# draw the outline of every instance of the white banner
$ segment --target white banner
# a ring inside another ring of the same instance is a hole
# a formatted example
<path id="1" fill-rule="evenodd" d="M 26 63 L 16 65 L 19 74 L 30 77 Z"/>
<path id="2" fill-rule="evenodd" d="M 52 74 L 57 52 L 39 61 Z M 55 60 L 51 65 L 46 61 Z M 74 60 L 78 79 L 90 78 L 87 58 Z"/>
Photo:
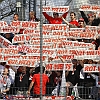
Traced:
<path id="1" fill-rule="evenodd" d="M 86 72 L 100 72 L 100 64 L 84 64 L 84 66 L 83 71 Z"/>
<path id="2" fill-rule="evenodd" d="M 43 12 L 51 12 L 64 13 L 69 11 L 69 6 L 53 6 L 55 7 L 49 6 L 43 6 Z"/>

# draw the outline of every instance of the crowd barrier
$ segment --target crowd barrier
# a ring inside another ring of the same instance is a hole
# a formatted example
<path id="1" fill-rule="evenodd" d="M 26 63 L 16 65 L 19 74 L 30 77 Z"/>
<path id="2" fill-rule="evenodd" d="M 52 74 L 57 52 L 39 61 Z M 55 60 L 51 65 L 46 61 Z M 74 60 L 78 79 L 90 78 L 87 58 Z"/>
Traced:
<path id="1" fill-rule="evenodd" d="M 63 96 L 54 96 L 51 94 L 49 93 L 55 88 L 49 87 L 47 88 L 47 92 L 45 96 L 43 96 L 43 100 L 76 100 L 75 98 L 77 98 L 77 100 L 85 100 L 89 99 L 87 100 L 99 100 L 100 96 L 100 88 L 96 87 L 90 87 L 78 86 L 74 88 L 77 88 L 79 96 L 79 97 L 74 96 L 76 95 L 72 96 L 72 91 L 74 87 L 70 87 L 69 92 L 70 90 L 70 96 L 67 97 Z M 24 87 L 26 88 L 21 88 L 11 87 L 10 92 L 5 95 L 3 95 L 3 96 L 0 100 L 2 99 L 3 100 L 39 100 L 39 97 L 35 98 L 37 97 L 34 97 L 34 95 L 32 92 L 33 95 L 29 96 L 28 94 L 27 96 L 27 92 L 28 88 Z"/>

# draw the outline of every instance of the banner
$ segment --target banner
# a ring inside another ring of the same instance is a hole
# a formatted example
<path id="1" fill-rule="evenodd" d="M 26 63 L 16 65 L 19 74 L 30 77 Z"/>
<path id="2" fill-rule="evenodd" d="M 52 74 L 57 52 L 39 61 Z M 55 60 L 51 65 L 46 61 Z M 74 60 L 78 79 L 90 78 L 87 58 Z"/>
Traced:
<path id="1" fill-rule="evenodd" d="M 65 70 L 72 71 L 73 69 L 73 64 L 72 63 L 59 63 L 57 64 L 47 64 L 45 68 L 47 68 L 45 69 L 49 71 L 53 70 L 51 71 L 55 70 L 53 71 L 59 70 L 63 70 L 64 66 L 64 64 L 65 64 Z"/>
<path id="2" fill-rule="evenodd" d="M 43 30 L 61 30 L 66 31 L 68 28 L 69 27 L 65 24 L 43 24 Z"/>
<path id="3" fill-rule="evenodd" d="M 99 11 L 100 13 L 100 6 L 98 5 L 81 5 L 79 10 L 82 11 Z"/>
<path id="4" fill-rule="evenodd" d="M 2 36 L 0 34 L 0 46 L 3 48 L 7 47 L 12 44 L 11 42 Z"/>
<path id="5" fill-rule="evenodd" d="M 83 72 L 100 72 L 100 64 L 84 64 Z"/>
<path id="6" fill-rule="evenodd" d="M 3 27 L 8 26 L 7 22 L 3 21 L 0 21 L 0 28 Z"/>
<path id="7" fill-rule="evenodd" d="M 94 32 L 78 32 L 74 31 L 76 32 L 72 31 L 68 31 L 70 32 L 67 32 L 66 37 L 69 38 L 82 39 L 94 39 L 96 35 L 96 33 Z"/>
<path id="8" fill-rule="evenodd" d="M 53 7 L 49 6 L 43 6 L 43 12 L 51 12 L 64 13 L 69 11 L 69 6 L 57 6 Z"/>
<path id="9" fill-rule="evenodd" d="M 15 35 L 12 40 L 12 43 L 17 43 L 24 42 L 22 43 L 28 42 L 29 42 L 29 41 L 31 38 L 31 36 L 22 34 L 18 35 Z"/>
<path id="10" fill-rule="evenodd" d="M 6 65 L 19 66 L 23 66 L 32 67 L 36 67 L 34 65 L 36 61 L 37 60 L 31 59 L 8 59 L 6 63 L 8 64 Z"/>
<path id="11" fill-rule="evenodd" d="M 18 33 L 19 32 L 19 28 L 15 27 L 8 26 L 4 27 L 1 27 L 0 32 L 1 33 Z"/>
<path id="12" fill-rule="evenodd" d="M 26 21 L 13 21 L 9 24 L 13 27 L 15 27 L 24 28 L 22 29 L 27 28 L 25 29 L 30 28 L 34 29 L 38 26 L 39 22 Z"/>

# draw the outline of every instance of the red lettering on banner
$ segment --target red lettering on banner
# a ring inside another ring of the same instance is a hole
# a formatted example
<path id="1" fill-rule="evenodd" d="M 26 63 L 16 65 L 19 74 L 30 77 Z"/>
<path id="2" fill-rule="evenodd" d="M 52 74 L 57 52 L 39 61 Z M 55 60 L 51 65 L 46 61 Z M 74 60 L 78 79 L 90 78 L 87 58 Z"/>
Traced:
<path id="1" fill-rule="evenodd" d="M 20 56 L 23 58 L 21 59 L 26 59 L 28 57 L 24 55 Z"/>
<path id="2" fill-rule="evenodd" d="M 73 54 L 74 55 L 75 54 L 76 56 L 76 50 L 69 50 L 69 54 Z"/>
<path id="3" fill-rule="evenodd" d="M 78 37 L 79 32 L 68 32 L 66 35 L 66 36 L 71 37 Z"/>
<path id="4" fill-rule="evenodd" d="M 3 23 L 5 22 L 1 21 L 0 22 L 0 27 L 3 27 Z"/>
<path id="5" fill-rule="evenodd" d="M 66 35 L 66 32 L 62 31 L 53 31 L 53 35 L 62 35 L 60 36 L 64 35 L 62 36 Z"/>
<path id="6" fill-rule="evenodd" d="M 91 71 L 89 72 L 93 71 L 96 71 L 96 66 L 86 66 L 85 69 L 85 71 Z"/>
<path id="7" fill-rule="evenodd" d="M 83 50 L 77 51 L 79 50 L 71 50 L 70 49 L 69 54 L 78 55 L 84 55 L 85 52 Z"/>
<path id="8" fill-rule="evenodd" d="M 67 54 L 68 52 L 68 50 L 57 50 L 57 54 Z"/>
<path id="9" fill-rule="evenodd" d="M 4 48 L 4 54 L 18 54 L 18 50 L 6 48 L 5 50 Z"/>
<path id="10" fill-rule="evenodd" d="M 51 33 L 48 31 L 43 31 L 43 33 L 42 31 L 43 35 L 49 35 Z"/>
<path id="11" fill-rule="evenodd" d="M 0 43 L 3 43 L 3 40 L 0 36 Z"/>
<path id="12" fill-rule="evenodd" d="M 52 70 L 52 66 L 54 65 L 51 64 L 47 64 L 46 66 L 46 70 Z"/>
<path id="13" fill-rule="evenodd" d="M 96 54 L 96 55 L 100 55 L 100 50 L 95 50 Z"/>
<path id="14" fill-rule="evenodd" d="M 29 36 L 24 36 L 26 37 L 26 41 L 28 41 L 32 38 Z"/>
<path id="15" fill-rule="evenodd" d="M 29 22 L 25 21 L 22 21 L 22 27 L 24 28 L 28 28 L 29 26 Z"/>
<path id="16" fill-rule="evenodd" d="M 60 7 L 56 8 L 58 7 L 52 7 L 52 12 L 67 12 L 68 11 L 68 7 L 64 8 L 58 8 Z"/>
<path id="17" fill-rule="evenodd" d="M 4 49 L 4 54 L 10 54 L 10 51 L 8 49 Z"/>
<path id="18" fill-rule="evenodd" d="M 41 39 L 39 38 L 34 38 L 33 36 L 32 40 L 36 40 L 39 41 Z"/>
<path id="19" fill-rule="evenodd" d="M 49 6 L 45 7 L 47 6 L 43 7 L 43 12 L 50 11 L 51 9 L 51 7 L 47 7 Z"/>
<path id="20" fill-rule="evenodd" d="M 52 8 L 53 13 L 54 12 L 58 12 L 58 9 L 60 8 L 54 8 L 56 7 Z"/>
<path id="21" fill-rule="evenodd" d="M 40 43 L 41 42 L 37 41 L 32 42 L 31 40 L 31 44 L 35 45 L 39 45 Z"/>
<path id="22" fill-rule="evenodd" d="M 100 27 L 98 28 L 97 29 L 98 34 L 100 34 Z"/>
<path id="23" fill-rule="evenodd" d="M 66 69 L 69 70 L 71 69 L 72 64 L 64 64 L 66 65 Z"/>
<path id="24" fill-rule="evenodd" d="M 25 41 L 25 39 L 24 35 L 15 35 L 13 39 L 13 42 L 24 41 Z"/>
<path id="25" fill-rule="evenodd" d="M 87 10 L 91 8 L 91 5 L 83 5 L 82 4 L 81 9 L 86 10 L 87 8 Z"/>
<path id="26" fill-rule="evenodd" d="M 12 23 L 11 21 L 11 26 L 19 27 L 20 25 L 20 21 L 13 21 Z"/>
<path id="27" fill-rule="evenodd" d="M 23 34 L 33 34 L 34 32 L 34 30 L 28 29 L 30 30 L 27 29 L 23 31 Z"/>
<path id="28" fill-rule="evenodd" d="M 6 55 L 8 56 L 4 56 L 4 61 L 6 61 L 10 58 L 20 59 L 18 58 L 20 58 L 19 54 L 18 56 L 14 56 Z"/>
<path id="29" fill-rule="evenodd" d="M 18 64 L 18 60 L 11 59 L 7 61 L 8 65 L 13 65 L 11 64 L 15 65 Z"/>
<path id="30" fill-rule="evenodd" d="M 98 70 L 100 73 L 100 66 L 98 66 Z"/>
<path id="31" fill-rule="evenodd" d="M 87 53 L 86 51 L 87 55 L 95 55 L 95 51 L 87 51 Z"/>
<path id="32" fill-rule="evenodd" d="M 39 23 L 36 23 L 30 22 L 29 27 L 32 28 L 36 28 L 38 24 Z"/>
<path id="33" fill-rule="evenodd" d="M 3 58 L 2 54 L 1 56 L 0 54 L 0 60 L 4 59 Z"/>
<path id="34" fill-rule="evenodd" d="M 96 5 L 93 5 L 92 8 L 92 10 L 100 10 L 100 6 Z"/>
<path id="35" fill-rule="evenodd" d="M 4 56 L 4 60 L 7 61 L 9 57 L 10 58 L 12 58 L 8 56 Z"/>
<path id="36" fill-rule="evenodd" d="M 5 41 L 4 40 L 3 44 L 6 48 L 7 47 L 11 44 L 9 43 Z"/>
<path id="37" fill-rule="evenodd" d="M 29 60 L 19 60 L 19 65 L 26 65 L 27 66 L 31 64 L 31 61 Z"/>
<path id="38" fill-rule="evenodd" d="M 45 39 L 42 41 L 47 42 L 52 42 L 52 40 L 50 39 Z"/>
<path id="39" fill-rule="evenodd" d="M 0 52 L 2 55 L 3 51 L 3 48 L 0 48 Z"/>
<path id="40" fill-rule="evenodd" d="M 72 46 L 72 42 L 65 42 L 64 41 L 65 45 L 70 46 Z"/>
<path id="41" fill-rule="evenodd" d="M 74 57 L 74 55 L 63 55 L 62 58 L 65 59 L 73 59 Z"/>
<path id="42" fill-rule="evenodd" d="M 54 70 L 62 70 L 64 66 L 64 64 L 54 64 L 53 69 Z"/>
<path id="43" fill-rule="evenodd" d="M 58 25 L 60 24 L 56 25 L 57 24 L 53 25 L 43 24 L 43 30 L 66 30 L 67 28 L 67 26 L 65 25 Z"/>

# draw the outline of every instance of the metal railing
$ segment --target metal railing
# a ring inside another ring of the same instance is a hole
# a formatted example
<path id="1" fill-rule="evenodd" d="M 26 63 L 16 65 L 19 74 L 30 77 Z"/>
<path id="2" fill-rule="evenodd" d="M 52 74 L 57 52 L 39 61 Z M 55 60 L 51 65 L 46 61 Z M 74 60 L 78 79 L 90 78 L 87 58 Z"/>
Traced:
<path id="1" fill-rule="evenodd" d="M 40 95 L 35 95 L 34 96 L 33 91 L 32 89 L 30 97 L 27 93 L 28 87 L 24 87 L 20 88 L 22 87 L 19 88 L 15 87 L 11 87 L 9 92 L 5 95 L 6 94 L 2 95 L 1 99 L 2 97 L 2 99 L 7 98 L 4 100 L 15 100 L 19 99 L 24 100 L 22 99 L 26 100 L 27 97 L 27 99 L 32 98 L 38 98 L 39 96 Z M 79 100 L 84 100 L 88 99 L 93 100 L 98 100 L 100 97 L 100 89 L 97 87 L 91 87 L 78 86 L 74 88 L 77 88 L 79 95 L 79 97 L 76 97 L 74 94 L 73 96 Z M 48 98 L 51 97 L 51 98 L 54 97 L 55 98 L 59 97 L 60 98 L 61 97 L 66 98 L 66 96 L 56 96 L 52 95 L 52 92 L 55 87 L 47 87 L 46 91 L 46 95 L 42 97 Z M 69 90 L 69 96 L 72 96 L 72 91 L 74 87 L 70 87 Z M 45 100 L 44 98 L 43 100 Z M 48 100 L 47 98 L 46 100 Z M 50 98 L 49 100 L 51 100 Z"/>

